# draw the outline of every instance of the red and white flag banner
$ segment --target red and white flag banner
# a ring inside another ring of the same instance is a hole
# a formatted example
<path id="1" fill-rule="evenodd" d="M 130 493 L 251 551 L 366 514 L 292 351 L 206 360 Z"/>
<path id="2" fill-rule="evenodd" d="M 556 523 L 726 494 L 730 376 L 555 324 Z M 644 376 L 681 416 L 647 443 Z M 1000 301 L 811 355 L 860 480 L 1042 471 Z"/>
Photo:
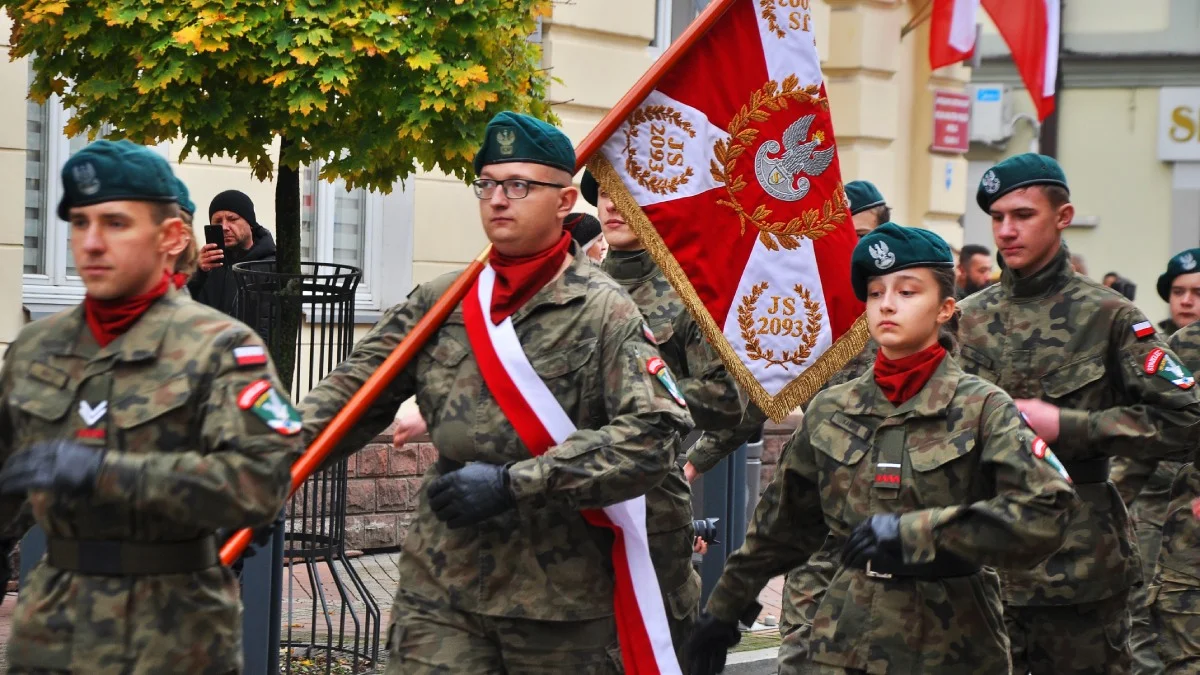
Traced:
<path id="1" fill-rule="evenodd" d="M 1052 113 L 1055 107 L 1055 90 L 1058 68 L 1061 9 L 1060 0 L 982 0 L 982 4 L 1009 48 L 1015 65 L 1034 102 L 1039 120 L 1043 120 Z"/>
<path id="2" fill-rule="evenodd" d="M 930 22 L 930 35 L 929 56 L 931 69 L 935 69 L 970 59 L 975 50 L 977 16 L 980 0 L 933 0 Z"/>
<path id="3" fill-rule="evenodd" d="M 849 278 L 851 255 L 856 239 L 842 182 L 831 118 L 814 38 L 810 0 L 721 0 L 709 12 L 725 12 L 697 39 L 674 62 L 587 164 L 651 253 L 733 375 L 762 410 L 773 419 L 780 420 L 806 401 L 862 348 L 867 338 L 862 304 L 853 295 Z"/>

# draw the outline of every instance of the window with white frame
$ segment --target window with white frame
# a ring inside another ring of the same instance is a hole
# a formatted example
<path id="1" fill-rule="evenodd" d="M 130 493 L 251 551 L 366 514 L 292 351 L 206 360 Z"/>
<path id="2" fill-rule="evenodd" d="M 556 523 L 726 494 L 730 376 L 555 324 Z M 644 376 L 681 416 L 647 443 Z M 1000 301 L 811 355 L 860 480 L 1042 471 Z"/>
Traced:
<path id="1" fill-rule="evenodd" d="M 674 40 L 678 38 L 692 21 L 710 4 L 711 0 L 657 0 L 656 7 L 656 28 L 654 41 L 650 47 L 660 50 L 665 50 Z"/>
<path id="2" fill-rule="evenodd" d="M 347 264 L 364 270 L 356 299 L 357 321 L 372 322 L 380 310 L 403 301 L 411 286 L 413 198 L 399 182 L 389 195 L 346 189 L 344 181 L 329 182 L 318 179 L 319 165 L 305 167 L 301 178 L 302 196 L 301 248 L 303 260 Z M 69 231 L 67 224 L 56 217 L 56 207 L 62 193 L 60 171 L 67 158 L 88 144 L 86 136 L 68 137 L 62 132 L 68 116 L 55 96 L 45 104 L 28 103 L 27 114 L 23 280 L 23 302 L 37 319 L 78 303 L 86 292 L 76 272 L 68 243 Z M 167 158 L 167 143 L 153 148 Z M 197 215 L 202 218 L 206 211 L 202 209 Z"/>
<path id="3" fill-rule="evenodd" d="M 411 285 L 412 239 L 412 196 L 398 182 L 390 195 L 370 192 L 362 188 L 348 189 L 341 178 L 332 182 L 319 178 L 320 163 L 304 166 L 301 175 L 301 259 L 308 262 L 321 262 L 352 266 L 361 269 L 363 274 L 356 297 L 356 312 L 359 321 L 373 318 L 374 312 L 401 302 Z"/>

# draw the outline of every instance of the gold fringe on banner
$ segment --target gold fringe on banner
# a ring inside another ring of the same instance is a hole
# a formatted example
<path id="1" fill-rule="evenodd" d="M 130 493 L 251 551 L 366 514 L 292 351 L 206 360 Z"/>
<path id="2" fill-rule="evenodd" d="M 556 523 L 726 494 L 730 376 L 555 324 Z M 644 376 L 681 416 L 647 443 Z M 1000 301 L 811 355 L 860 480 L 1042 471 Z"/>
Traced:
<path id="1" fill-rule="evenodd" d="M 813 397 L 826 382 L 863 349 L 869 337 L 865 317 L 861 316 L 820 358 L 773 397 L 768 393 L 742 361 L 699 297 L 687 276 L 656 230 L 603 153 L 598 151 L 589 160 L 588 167 L 601 187 L 609 196 L 664 273 L 709 342 L 721 357 L 727 368 L 752 401 L 772 420 L 779 422 Z"/>

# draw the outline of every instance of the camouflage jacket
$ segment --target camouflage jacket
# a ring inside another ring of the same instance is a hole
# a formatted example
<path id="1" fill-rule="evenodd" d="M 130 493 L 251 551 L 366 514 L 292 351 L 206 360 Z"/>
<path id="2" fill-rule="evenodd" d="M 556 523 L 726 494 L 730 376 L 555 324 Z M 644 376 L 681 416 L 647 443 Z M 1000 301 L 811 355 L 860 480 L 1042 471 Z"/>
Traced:
<path id="1" fill-rule="evenodd" d="M 698 429 L 718 429 L 736 426 L 742 416 L 740 394 L 736 384 L 663 273 L 646 250 L 638 252 L 609 251 L 601 267 L 625 289 L 640 309 L 666 363 L 679 379 L 678 384 Z M 673 460 L 670 472 L 661 484 L 647 495 L 647 527 L 651 536 L 650 547 L 659 581 L 673 607 L 667 608 L 680 619 L 698 608 L 700 587 L 693 568 L 691 536 L 677 536 L 674 531 L 690 527 L 693 519 L 691 491 L 680 464 Z"/>
<path id="2" fill-rule="evenodd" d="M 7 352 L 1 377 L 0 444 L 6 456 L 44 439 L 71 438 L 107 451 L 95 494 L 82 499 L 40 492 L 29 495 L 33 515 L 49 536 L 74 539 L 164 542 L 196 539 L 220 529 L 268 524 L 279 513 L 290 486 L 290 467 L 302 450 L 298 415 L 292 410 L 268 361 L 238 364 L 234 348 L 263 346 L 249 327 L 173 291 L 152 305 L 125 334 L 102 349 L 87 328 L 82 305 L 25 327 Z M 162 672 L 225 674 L 242 666 L 240 586 L 227 568 L 219 565 L 197 573 L 131 577 L 81 575 L 55 569 L 41 562 L 20 592 L 8 648 L 9 666 L 93 673 Z M 239 406 L 240 395 L 265 379 L 273 386 L 295 429 L 290 434 L 268 427 L 269 412 Z M 3 513 L 7 519 L 14 504 L 8 502 Z"/>
<path id="3" fill-rule="evenodd" d="M 750 439 L 768 419 L 758 406 L 751 403 L 747 405 L 742 421 L 736 427 L 712 431 L 706 431 L 689 450 L 687 458 L 702 474 L 708 471 Z M 878 348 L 874 340 L 869 338 L 863 349 L 822 386 L 822 390 L 854 380 L 872 369 Z"/>
<path id="4" fill-rule="evenodd" d="M 647 361 L 660 353 L 643 331 L 643 319 L 637 307 L 612 279 L 580 254 L 561 276 L 542 289 L 512 316 L 515 330 L 530 361 L 579 430 L 542 456 L 532 457 L 485 386 L 468 341 L 459 306 L 341 443 L 331 461 L 359 450 L 390 423 L 398 406 L 413 394 L 441 457 L 456 462 L 478 461 L 508 465 L 517 507 L 471 528 L 449 529 L 435 517 L 425 498 L 424 484 L 437 475 L 437 465 L 428 470 L 399 561 L 400 590 L 471 613 L 556 621 L 600 618 L 612 614 L 611 535 L 586 524 L 578 509 L 603 507 L 649 492 L 664 479 L 679 449 L 680 437 L 691 428 L 691 417 L 647 371 Z M 388 310 L 378 324 L 356 346 L 351 355 L 306 396 L 301 407 L 307 436 L 318 434 L 442 294 L 456 275 L 446 275 L 415 290 L 406 302 Z"/>
<path id="5" fill-rule="evenodd" d="M 823 545 L 839 552 L 855 526 L 875 513 L 899 513 L 903 558 L 906 564 L 931 562 L 946 551 L 974 564 L 1002 567 L 1034 566 L 1060 546 L 1075 499 L 1070 486 L 1047 462 L 1034 457 L 1034 434 L 1021 423 L 1014 403 L 1000 388 L 964 373 L 952 358 L 945 358 L 920 392 L 896 408 L 876 386 L 872 372 L 816 395 L 755 512 L 744 546 L 730 558 L 708 604 L 713 615 L 728 620 L 737 617 L 771 578 L 803 563 Z M 935 580 L 898 577 L 886 581 L 869 578 L 863 570 L 839 568 L 817 610 L 808 644 L 812 661 L 874 673 L 1007 673 L 1008 656 L 996 577 L 991 571 Z M 899 466 L 899 482 L 878 480 L 888 464 Z"/>
<path id="6" fill-rule="evenodd" d="M 1139 339 L 1134 327 L 1147 321 L 1134 305 L 1116 292 L 1075 273 L 1071 267 L 1065 244 L 1044 270 L 1026 278 L 1018 278 L 1008 269 L 1003 270 L 1001 282 L 963 301 L 959 333 L 963 368 L 1001 386 L 1014 398 L 1043 399 L 1061 408 L 1059 438 L 1052 446 L 1069 471 L 1087 461 L 1093 468 L 1110 456 L 1184 459 L 1194 451 L 1200 432 L 1200 405 L 1194 389 L 1179 389 L 1163 373 L 1147 374 L 1143 368 L 1149 355 L 1167 346 L 1151 333 Z M 1004 577 L 1006 602 L 1021 606 L 1081 604 L 1106 599 L 1140 581 L 1142 568 L 1126 509 L 1112 484 L 1075 482 L 1083 503 L 1071 523 L 1066 545 L 1038 569 L 1010 572 Z"/>
<path id="7" fill-rule="evenodd" d="M 1172 484 L 1162 527 L 1162 544 L 1158 562 L 1159 572 L 1165 579 L 1194 586 L 1200 586 L 1200 522 L 1193 514 L 1191 502 L 1200 496 L 1200 473 L 1192 463 L 1181 464 Z M 1189 369 L 1200 369 L 1200 322 L 1196 322 L 1176 332 L 1169 340 L 1169 345 Z M 1160 462 L 1159 469 L 1167 462 Z"/>

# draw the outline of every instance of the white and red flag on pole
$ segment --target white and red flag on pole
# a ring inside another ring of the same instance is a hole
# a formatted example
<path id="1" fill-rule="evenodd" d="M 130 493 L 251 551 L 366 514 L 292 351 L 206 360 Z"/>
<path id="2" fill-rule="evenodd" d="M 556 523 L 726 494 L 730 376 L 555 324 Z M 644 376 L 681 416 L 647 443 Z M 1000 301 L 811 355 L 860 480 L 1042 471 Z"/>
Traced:
<path id="1" fill-rule="evenodd" d="M 982 0 L 982 4 L 1010 49 L 1014 63 L 1035 105 L 1039 120 L 1043 120 L 1054 111 L 1055 103 L 1055 90 L 1058 65 L 1061 13 L 1061 0 Z"/>
<path id="2" fill-rule="evenodd" d="M 781 419 L 809 398 L 863 346 L 867 337 L 862 304 L 854 296 L 849 282 L 850 258 L 856 240 L 841 177 L 830 112 L 815 44 L 810 0 L 719 0 L 711 5 L 615 110 L 622 116 L 607 128 L 604 122 L 580 147 L 580 157 L 588 156 L 597 140 L 603 143 L 587 164 L 662 269 L 722 359 L 750 397 L 770 418 Z"/>
<path id="3" fill-rule="evenodd" d="M 932 11 L 930 19 L 930 34 L 929 55 L 931 70 L 964 61 L 972 57 L 975 48 L 977 25 L 977 17 L 980 0 L 933 0 Z"/>

